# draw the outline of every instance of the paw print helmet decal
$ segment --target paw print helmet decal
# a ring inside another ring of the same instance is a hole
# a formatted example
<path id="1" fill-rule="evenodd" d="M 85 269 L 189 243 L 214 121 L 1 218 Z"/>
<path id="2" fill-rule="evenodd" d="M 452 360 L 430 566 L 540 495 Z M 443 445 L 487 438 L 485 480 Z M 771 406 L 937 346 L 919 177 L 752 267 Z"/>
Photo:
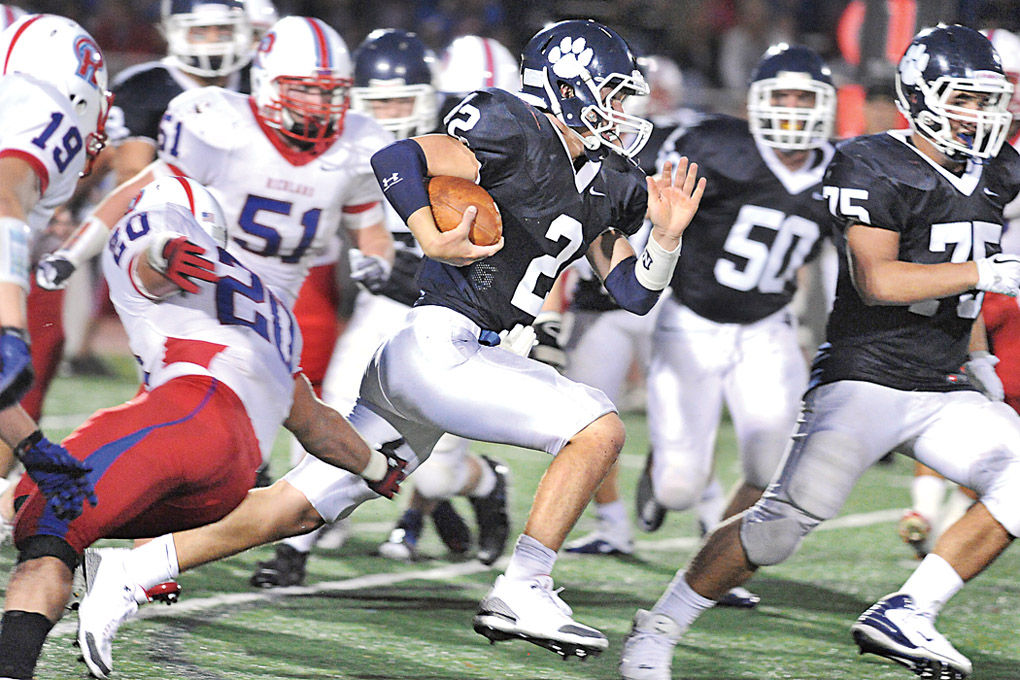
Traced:
<path id="1" fill-rule="evenodd" d="M 637 60 L 624 39 L 607 27 L 591 19 L 561 21 L 539 32 L 529 41 L 522 55 L 522 98 L 529 103 L 552 114 L 580 136 L 587 149 L 594 152 L 612 151 L 630 157 L 638 153 L 647 141 L 652 129 L 650 121 L 623 112 L 623 100 L 629 96 L 647 96 L 649 89 L 637 66 Z"/>
<path id="2" fill-rule="evenodd" d="M 953 159 L 986 159 L 996 156 L 1005 139 L 1012 118 L 1007 109 L 1013 89 L 1006 77 L 999 57 L 989 39 L 964 25 L 940 25 L 922 31 L 915 36 L 899 63 L 896 75 L 897 108 L 910 122 L 912 129 L 930 142 L 941 152 Z M 961 99 L 961 94 L 979 101 L 978 106 L 968 106 Z"/>

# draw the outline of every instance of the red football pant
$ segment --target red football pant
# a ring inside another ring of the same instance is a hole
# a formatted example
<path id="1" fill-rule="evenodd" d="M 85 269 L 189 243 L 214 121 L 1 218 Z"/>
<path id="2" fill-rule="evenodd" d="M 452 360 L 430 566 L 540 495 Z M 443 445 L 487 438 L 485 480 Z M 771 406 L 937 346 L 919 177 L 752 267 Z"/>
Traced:
<path id="1" fill-rule="evenodd" d="M 303 344 L 301 359 L 302 370 L 311 383 L 317 395 L 321 397 L 322 382 L 329 364 L 331 355 L 340 331 L 338 312 L 340 293 L 336 278 L 336 264 L 331 264 L 311 268 L 299 292 L 293 311 L 302 334 Z"/>
<path id="2" fill-rule="evenodd" d="M 99 538 L 135 538 L 152 537 L 217 521 L 238 505 L 252 486 L 262 455 L 247 413 L 237 396 L 223 383 L 207 376 L 186 376 L 171 381 L 120 406 L 97 412 L 63 442 L 73 456 L 93 467 L 90 474 L 99 502 L 94 508 L 86 502 L 82 515 L 70 523 L 57 519 L 45 506 L 45 498 L 25 474 L 16 491 L 16 505 L 27 495 L 16 516 L 15 545 L 33 535 L 52 535 L 62 537 L 79 553 Z"/>

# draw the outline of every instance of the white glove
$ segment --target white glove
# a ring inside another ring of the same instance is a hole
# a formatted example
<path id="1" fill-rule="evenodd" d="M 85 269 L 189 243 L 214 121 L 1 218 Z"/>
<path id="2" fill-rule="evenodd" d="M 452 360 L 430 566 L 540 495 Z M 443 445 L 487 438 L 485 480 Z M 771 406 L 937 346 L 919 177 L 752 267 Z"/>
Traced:
<path id="1" fill-rule="evenodd" d="M 1020 291 L 1020 257 L 1004 254 L 997 254 L 990 257 L 977 260 L 979 280 L 975 288 L 979 290 L 1002 294 L 1016 297 Z"/>
<path id="2" fill-rule="evenodd" d="M 383 257 L 376 255 L 369 256 L 364 254 L 359 249 L 351 248 L 348 252 L 351 279 L 362 286 L 370 292 L 377 293 L 383 289 L 390 276 L 392 265 Z"/>
<path id="3" fill-rule="evenodd" d="M 526 358 L 536 341 L 536 334 L 534 328 L 529 325 L 517 324 L 512 329 L 504 331 L 500 333 L 500 343 L 497 347 Z"/>
<path id="4" fill-rule="evenodd" d="M 964 369 L 973 384 L 977 388 L 990 399 L 994 401 L 1003 401 L 1005 396 L 1003 385 L 994 368 L 1000 360 L 988 351 L 975 351 L 970 354 L 970 360 L 964 364 Z"/>
<path id="5" fill-rule="evenodd" d="M 68 284 L 70 278 L 76 270 L 76 264 L 72 262 L 66 250 L 58 250 L 44 256 L 37 265 L 35 275 L 37 285 L 43 289 L 52 291 L 64 289 Z"/>

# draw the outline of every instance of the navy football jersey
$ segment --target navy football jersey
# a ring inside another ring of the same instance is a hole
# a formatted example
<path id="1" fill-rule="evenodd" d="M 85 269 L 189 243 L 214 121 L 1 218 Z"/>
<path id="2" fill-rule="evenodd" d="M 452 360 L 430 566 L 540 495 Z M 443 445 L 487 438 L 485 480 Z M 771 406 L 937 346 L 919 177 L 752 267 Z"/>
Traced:
<path id="1" fill-rule="evenodd" d="M 140 64 L 122 71 L 112 84 L 114 102 L 109 114 L 107 130 L 111 143 L 118 144 L 127 139 L 148 139 L 155 145 L 159 137 L 160 123 L 170 101 L 186 89 L 202 87 L 203 83 L 193 79 L 175 67 L 162 61 L 153 61 Z M 230 75 L 227 80 L 227 89 L 246 93 L 250 92 L 250 71 L 248 66 Z"/>
<path id="2" fill-rule="evenodd" d="M 906 390 L 944 391 L 973 388 L 959 369 L 967 359 L 971 327 L 980 311 L 983 294 L 977 291 L 908 305 L 866 306 L 851 282 L 845 250 L 845 231 L 855 222 L 899 233 L 899 260 L 925 264 L 972 261 L 1000 252 L 999 244 L 1004 225 L 1003 208 L 1020 190 L 1020 158 L 1012 147 L 1004 145 L 997 158 L 986 164 L 969 163 L 962 175 L 954 175 L 918 151 L 910 142 L 907 131 L 894 131 L 859 138 L 841 144 L 826 174 L 823 190 L 834 218 L 834 227 L 844 238 L 835 239 L 841 255 L 835 303 L 827 325 L 827 342 L 820 348 L 812 369 L 812 385 L 840 380 L 861 380 Z"/>
<path id="3" fill-rule="evenodd" d="M 501 212 L 505 245 L 497 254 L 460 268 L 426 258 L 420 278 L 423 294 L 417 304 L 436 304 L 456 309 L 486 329 L 497 332 L 533 321 L 558 274 L 571 262 L 586 254 L 591 241 L 611 227 L 629 236 L 640 228 L 648 200 L 644 174 L 632 161 L 612 152 L 600 160 L 584 158 L 576 170 L 562 137 L 546 115 L 508 92 L 492 88 L 469 94 L 445 119 L 446 133 L 466 143 L 480 163 L 479 184 L 491 194 Z"/>
<path id="4" fill-rule="evenodd" d="M 813 151 L 807 167 L 793 172 L 782 165 L 772 148 L 756 143 L 746 121 L 726 116 L 711 116 L 690 127 L 676 131 L 664 144 L 658 160 L 677 162 L 682 155 L 699 165 L 699 175 L 707 179 L 706 189 L 696 215 L 684 233 L 680 258 L 671 283 L 674 297 L 697 314 L 718 323 L 749 323 L 762 319 L 787 305 L 795 292 L 799 267 L 818 256 L 821 236 L 827 236 L 828 213 L 820 192 L 825 167 L 834 152 L 830 144 Z"/>

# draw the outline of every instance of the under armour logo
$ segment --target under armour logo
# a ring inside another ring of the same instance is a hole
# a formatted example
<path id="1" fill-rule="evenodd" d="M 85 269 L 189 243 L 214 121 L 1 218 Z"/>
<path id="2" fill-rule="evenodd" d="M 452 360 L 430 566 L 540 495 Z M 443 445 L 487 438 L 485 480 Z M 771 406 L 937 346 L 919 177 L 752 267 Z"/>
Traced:
<path id="1" fill-rule="evenodd" d="M 82 35 L 75 40 L 74 47 L 78 62 L 76 74 L 96 89 L 101 89 L 97 79 L 97 73 L 104 65 L 103 57 L 97 44 L 88 36 Z"/>
<path id="2" fill-rule="evenodd" d="M 403 181 L 404 178 L 400 176 L 396 171 L 392 175 L 382 180 L 382 187 L 384 192 L 389 190 L 391 187 L 400 182 Z"/>

